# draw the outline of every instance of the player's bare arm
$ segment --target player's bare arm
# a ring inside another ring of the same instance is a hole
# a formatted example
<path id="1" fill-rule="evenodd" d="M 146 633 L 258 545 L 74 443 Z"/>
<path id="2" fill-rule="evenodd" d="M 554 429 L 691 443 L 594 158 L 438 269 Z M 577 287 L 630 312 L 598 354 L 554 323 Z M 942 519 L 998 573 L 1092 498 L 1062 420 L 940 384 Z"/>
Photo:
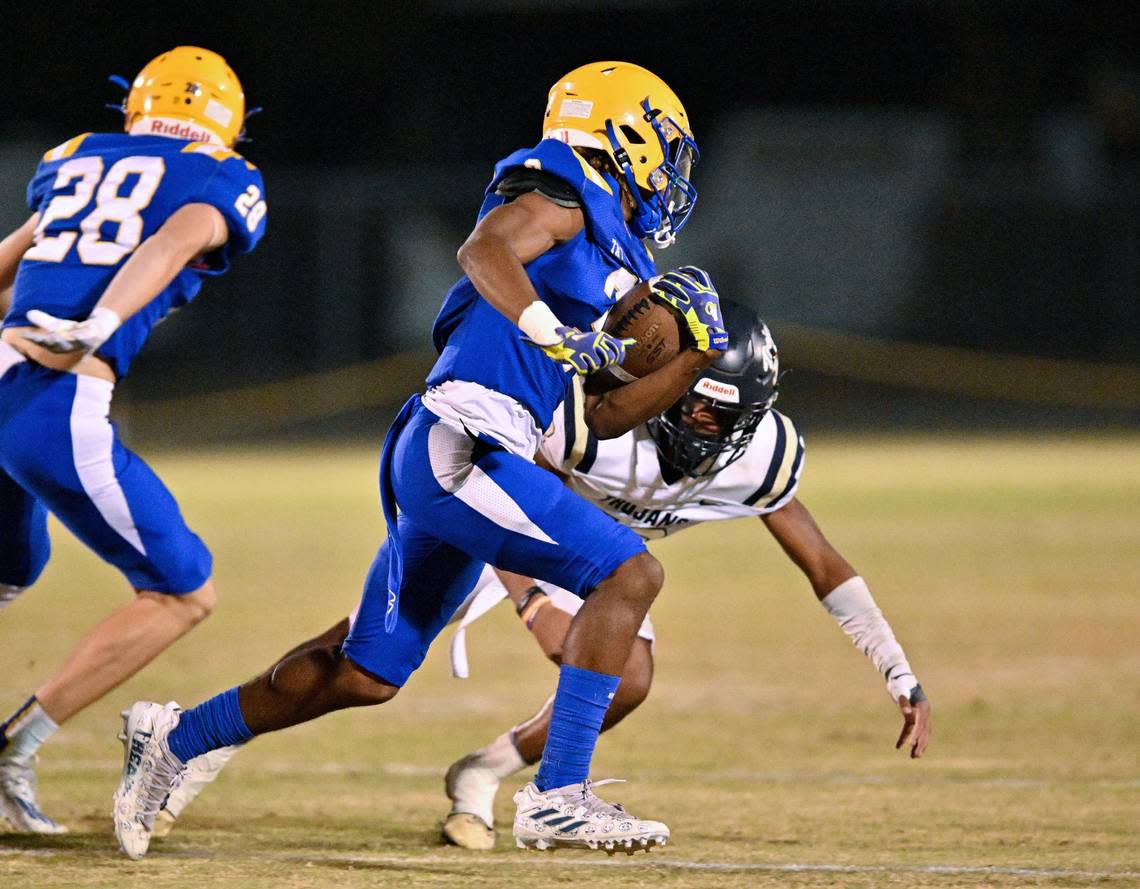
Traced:
<path id="1" fill-rule="evenodd" d="M 827 540 L 807 509 L 796 497 L 781 508 L 760 518 L 788 556 L 807 577 L 818 599 L 822 600 L 840 584 L 855 576 L 857 572 Z"/>
<path id="2" fill-rule="evenodd" d="M 860 650 L 869 657 L 885 676 L 891 696 L 898 704 L 904 723 L 895 746 L 897 750 L 909 741 L 911 758 L 921 758 L 929 742 L 932 726 L 931 705 L 914 678 L 901 648 L 865 584 L 852 567 L 827 540 L 804 505 L 794 498 L 787 505 L 760 518 L 789 557 L 806 575 L 817 596 Z"/>
<path id="3" fill-rule="evenodd" d="M 15 279 L 20 260 L 34 242 L 34 232 L 39 223 L 40 215 L 36 213 L 31 215 L 25 223 L 11 233 L 0 242 L 0 316 L 6 313 L 10 303 L 10 291 Z"/>
<path id="4" fill-rule="evenodd" d="M 518 326 L 529 342 L 541 350 L 551 359 L 583 375 L 624 360 L 626 343 L 603 332 L 582 331 L 561 321 L 547 303 L 540 299 L 525 270 L 525 265 L 555 246 L 576 237 L 585 228 L 585 216 L 580 208 L 560 205 L 537 193 L 529 193 L 493 209 L 483 217 L 457 254 L 458 261 L 477 292 L 493 306 Z"/>
<path id="5" fill-rule="evenodd" d="M 34 242 L 34 232 L 39 223 L 40 213 L 35 213 L 21 226 L 12 232 L 0 242 L 0 320 L 6 315 L 11 305 L 12 289 L 20 260 Z"/>
<path id="6" fill-rule="evenodd" d="M 214 206 L 193 202 L 177 210 L 162 226 L 135 251 L 113 278 L 86 321 L 77 322 L 55 318 L 42 312 L 29 313 L 30 320 L 36 321 L 39 328 L 21 329 L 22 350 L 37 362 L 59 370 L 72 369 L 89 352 L 101 345 L 117 328 L 155 298 L 190 261 L 223 245 L 228 238 L 228 230 L 220 212 Z"/>
<path id="7" fill-rule="evenodd" d="M 228 231 L 221 213 L 212 205 L 193 203 L 180 208 L 159 229 L 156 233 L 142 244 L 112 280 L 95 307 L 109 309 L 125 320 L 145 306 L 191 261 L 223 245 L 228 239 Z"/>
<path id="8" fill-rule="evenodd" d="M 481 296 L 513 322 L 519 324 L 521 314 L 539 298 L 523 266 L 557 245 L 571 239 L 583 229 L 585 222 L 581 209 L 561 206 L 536 193 L 529 193 L 494 209 L 481 219 L 457 253 L 458 262 Z"/>
<path id="9" fill-rule="evenodd" d="M 56 355 L 24 339 L 20 334 L 28 328 L 11 327 L 0 332 L 0 339 L 44 366 L 54 370 L 67 371 L 71 370 L 114 381 L 114 375 L 110 367 L 98 359 L 81 354 L 69 356 Z M 38 212 L 31 215 L 25 223 L 6 237 L 0 244 L 0 318 L 6 315 L 11 306 L 12 290 L 19 264 L 24 255 L 34 245 L 35 233 L 42 215 Z"/>
<path id="10" fill-rule="evenodd" d="M 625 385 L 600 395 L 587 395 L 585 401 L 585 421 L 591 432 L 601 440 L 616 438 L 656 416 L 678 400 L 689 388 L 698 374 L 723 352 L 716 350 L 699 351 L 691 349 L 680 353 L 660 369 Z"/>
<path id="11" fill-rule="evenodd" d="M 545 656 L 557 665 L 561 663 L 563 644 L 572 616 L 556 608 L 549 607 L 550 600 L 532 578 L 499 569 L 494 569 L 520 619 L 531 633 Z"/>

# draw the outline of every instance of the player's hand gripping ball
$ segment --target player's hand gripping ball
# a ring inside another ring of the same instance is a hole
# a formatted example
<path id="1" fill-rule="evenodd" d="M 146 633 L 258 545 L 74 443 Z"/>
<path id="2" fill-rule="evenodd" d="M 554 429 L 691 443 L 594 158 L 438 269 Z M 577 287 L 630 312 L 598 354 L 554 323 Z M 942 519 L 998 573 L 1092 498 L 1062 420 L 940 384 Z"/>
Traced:
<path id="1" fill-rule="evenodd" d="M 614 365 L 620 364 L 626 358 L 626 347 L 632 344 L 634 340 L 618 338 L 605 331 L 581 331 L 569 325 L 556 328 L 555 333 L 561 338 L 559 342 L 547 345 L 539 345 L 524 337 L 526 341 L 538 346 L 548 357 L 580 375 L 585 376 Z"/>
<path id="2" fill-rule="evenodd" d="M 652 282 L 651 290 L 655 297 L 671 306 L 683 319 L 698 351 L 725 350 L 728 344 L 728 335 L 723 325 L 718 295 L 707 272 L 693 266 L 685 266 L 669 272 Z"/>
<path id="3" fill-rule="evenodd" d="M 641 282 L 622 295 L 608 313 L 604 327 L 607 333 L 631 342 L 627 347 L 625 360 L 587 378 L 585 388 L 587 394 L 601 394 L 645 376 L 664 366 L 684 349 L 697 348 L 696 339 L 683 312 L 675 306 L 673 297 L 664 298 L 659 291 L 661 283 L 669 276 L 682 277 L 685 285 L 703 289 L 696 311 L 708 314 L 710 304 L 715 315 L 720 316 L 719 300 L 710 284 L 690 284 L 688 272 L 697 271 L 708 282 L 708 277 L 703 271 L 689 269 L 678 270 L 660 278 Z M 715 328 L 721 332 L 708 337 L 714 344 L 701 351 L 726 348 L 727 337 L 722 328 Z M 677 289 L 671 284 L 666 284 L 666 291 Z M 692 310 L 694 300 L 684 303 Z"/>

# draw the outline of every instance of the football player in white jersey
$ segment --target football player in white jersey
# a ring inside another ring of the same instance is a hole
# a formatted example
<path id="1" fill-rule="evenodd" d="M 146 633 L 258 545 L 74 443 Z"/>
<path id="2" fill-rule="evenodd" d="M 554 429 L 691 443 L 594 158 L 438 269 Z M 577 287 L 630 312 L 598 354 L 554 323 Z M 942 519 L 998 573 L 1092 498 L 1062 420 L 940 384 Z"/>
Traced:
<path id="1" fill-rule="evenodd" d="M 931 727 L 931 706 L 864 580 L 828 541 L 795 495 L 803 465 L 804 443 L 791 420 L 773 409 L 778 373 L 778 352 L 767 328 L 750 309 L 722 298 L 723 317 L 731 339 L 729 350 L 698 377 L 687 395 L 663 414 L 619 438 L 601 441 L 588 432 L 582 419 L 580 389 L 567 399 L 542 445 L 538 462 L 562 476 L 569 487 L 650 541 L 702 523 L 756 515 L 805 574 L 822 605 L 879 670 L 904 722 L 895 748 L 910 742 L 910 756 L 920 757 L 928 744 Z M 493 804 L 500 781 L 540 759 L 549 724 L 549 700 L 537 713 L 451 765 L 444 784 L 453 805 L 444 826 L 444 837 L 453 844 L 472 849 L 489 849 L 494 845 Z M 466 676 L 465 628 L 494 604 L 508 596 L 546 655 L 558 664 L 565 634 L 581 600 L 552 585 L 488 569 L 460 613 L 462 620 L 452 644 L 453 670 Z M 648 696 L 653 674 L 653 627 L 646 617 L 603 726 L 603 732 L 632 712 Z"/>
<path id="2" fill-rule="evenodd" d="M 792 560 L 804 571 L 822 604 L 882 674 L 905 722 L 895 748 L 910 742 L 911 757 L 921 757 L 930 737 L 931 708 L 890 628 L 861 577 L 828 542 L 795 495 L 803 465 L 804 445 L 792 421 L 771 408 L 776 396 L 779 357 L 769 331 L 752 310 L 722 298 L 724 322 L 730 337 L 729 351 L 700 374 L 685 397 L 655 419 L 618 438 L 600 441 L 584 424 L 581 385 L 576 383 L 543 440 L 535 462 L 562 476 L 568 486 L 647 539 L 660 538 L 703 522 L 758 515 Z M 538 713 L 451 765 L 445 785 L 453 806 L 444 826 L 444 837 L 453 844 L 472 849 L 489 849 L 494 845 L 493 802 L 501 781 L 540 759 L 549 727 L 551 700 Z M 452 620 L 460 624 L 451 646 L 455 674 L 466 675 L 465 630 L 472 622 L 508 596 L 546 655 L 558 664 L 565 635 L 581 600 L 562 589 L 488 567 Z M 653 672 L 653 627 L 645 618 L 603 725 L 603 731 L 618 723 L 648 696 Z M 155 836 L 166 836 L 183 810 L 218 773 L 236 750 L 237 745 L 221 748 L 190 762 L 181 782 L 164 803 L 155 826 Z M 346 619 L 281 658 L 303 650 L 336 649 L 346 637 L 351 620 Z"/>

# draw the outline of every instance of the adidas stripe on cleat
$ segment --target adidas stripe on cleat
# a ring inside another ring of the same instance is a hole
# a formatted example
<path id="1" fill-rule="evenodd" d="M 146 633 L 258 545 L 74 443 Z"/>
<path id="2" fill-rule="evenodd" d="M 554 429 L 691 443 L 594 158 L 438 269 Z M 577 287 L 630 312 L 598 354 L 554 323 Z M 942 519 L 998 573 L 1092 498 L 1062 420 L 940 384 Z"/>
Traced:
<path id="1" fill-rule="evenodd" d="M 593 793 L 592 787 L 617 782 L 609 779 L 593 783 L 589 781 L 541 792 L 532 782 L 514 795 L 517 808 L 513 831 L 517 846 L 524 849 L 553 850 L 560 848 L 581 848 L 604 851 L 611 855 L 621 850 L 629 854 L 666 845 L 670 835 L 668 827 L 660 822 L 637 819 L 619 805 L 605 802 Z"/>

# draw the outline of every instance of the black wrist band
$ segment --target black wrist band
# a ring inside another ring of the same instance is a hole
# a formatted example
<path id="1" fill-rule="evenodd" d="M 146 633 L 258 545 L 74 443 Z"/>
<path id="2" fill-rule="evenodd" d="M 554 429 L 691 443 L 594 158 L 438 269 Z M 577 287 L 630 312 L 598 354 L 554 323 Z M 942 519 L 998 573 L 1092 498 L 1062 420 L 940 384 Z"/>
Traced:
<path id="1" fill-rule="evenodd" d="M 916 684 L 909 694 L 909 702 L 913 705 L 927 700 L 927 697 L 920 684 Z"/>

